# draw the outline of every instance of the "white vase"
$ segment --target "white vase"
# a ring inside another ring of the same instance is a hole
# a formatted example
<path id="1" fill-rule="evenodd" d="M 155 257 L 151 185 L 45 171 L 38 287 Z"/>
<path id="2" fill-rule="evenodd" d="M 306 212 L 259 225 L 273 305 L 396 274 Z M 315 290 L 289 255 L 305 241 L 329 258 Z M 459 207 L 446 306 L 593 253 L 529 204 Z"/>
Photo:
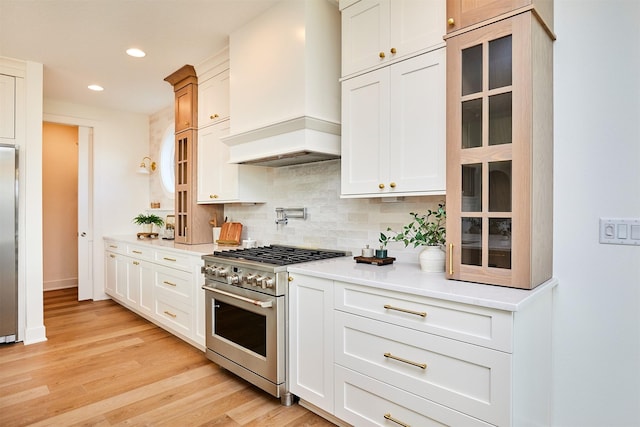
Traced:
<path id="1" fill-rule="evenodd" d="M 420 266 L 422 271 L 429 272 L 443 272 L 445 265 L 445 252 L 438 246 L 428 246 L 420 252 L 419 257 Z"/>
<path id="2" fill-rule="evenodd" d="M 152 233 L 153 231 L 153 224 L 142 224 L 143 233 Z"/>

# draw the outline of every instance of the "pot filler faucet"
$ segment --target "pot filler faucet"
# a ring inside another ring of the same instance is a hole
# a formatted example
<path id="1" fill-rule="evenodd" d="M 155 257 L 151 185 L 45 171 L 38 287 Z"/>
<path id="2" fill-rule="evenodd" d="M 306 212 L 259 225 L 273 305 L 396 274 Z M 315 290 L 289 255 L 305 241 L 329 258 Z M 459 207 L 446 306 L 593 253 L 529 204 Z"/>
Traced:
<path id="1" fill-rule="evenodd" d="M 284 208 L 278 207 L 280 208 L 275 208 L 276 214 L 276 218 L 275 222 L 277 226 L 281 224 L 286 225 L 289 218 L 297 218 L 306 219 L 306 208 Z"/>

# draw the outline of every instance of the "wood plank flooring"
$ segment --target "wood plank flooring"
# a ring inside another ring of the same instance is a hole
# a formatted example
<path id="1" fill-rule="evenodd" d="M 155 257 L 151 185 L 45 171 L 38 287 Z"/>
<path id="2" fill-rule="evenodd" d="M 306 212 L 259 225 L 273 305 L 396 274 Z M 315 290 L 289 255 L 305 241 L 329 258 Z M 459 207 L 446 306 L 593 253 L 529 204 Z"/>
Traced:
<path id="1" fill-rule="evenodd" d="M 334 425 L 297 404 L 286 408 L 275 398 L 210 362 L 202 352 L 110 300 L 77 302 L 76 289 L 45 292 L 44 317 L 48 341 L 27 346 L 21 343 L 0 345 L 0 426 L 275 426 L 332 426 Z"/>

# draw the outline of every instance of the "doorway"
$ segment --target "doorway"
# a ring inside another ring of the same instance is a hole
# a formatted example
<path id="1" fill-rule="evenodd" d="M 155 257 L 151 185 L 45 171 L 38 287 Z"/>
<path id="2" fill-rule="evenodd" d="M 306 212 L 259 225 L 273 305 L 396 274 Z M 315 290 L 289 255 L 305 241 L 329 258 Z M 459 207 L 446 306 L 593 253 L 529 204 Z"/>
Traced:
<path id="1" fill-rule="evenodd" d="M 43 188 L 43 291 L 77 287 L 79 301 L 93 298 L 91 278 L 92 252 L 91 190 L 92 186 L 90 170 L 91 166 L 92 128 L 77 125 L 51 122 L 43 122 L 42 166 Z"/>

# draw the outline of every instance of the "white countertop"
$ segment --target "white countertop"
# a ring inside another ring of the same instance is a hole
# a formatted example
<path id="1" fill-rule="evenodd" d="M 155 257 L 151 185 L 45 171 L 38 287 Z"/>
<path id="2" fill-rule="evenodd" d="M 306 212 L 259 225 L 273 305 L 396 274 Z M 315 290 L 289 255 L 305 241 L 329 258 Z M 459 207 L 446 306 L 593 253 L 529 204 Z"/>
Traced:
<path id="1" fill-rule="evenodd" d="M 426 273 L 421 271 L 418 263 L 395 262 L 389 265 L 380 266 L 361 263 L 356 263 L 353 257 L 345 257 L 288 266 L 288 271 L 293 274 L 298 273 L 312 276 L 412 294 L 510 311 L 518 311 L 540 294 L 551 290 L 558 283 L 556 279 L 552 279 L 531 290 L 526 290 L 445 279 L 444 273 Z"/>
<path id="2" fill-rule="evenodd" d="M 181 253 L 186 253 L 201 256 L 207 254 L 211 254 L 215 251 L 223 250 L 236 249 L 241 246 L 219 246 L 213 243 L 205 244 L 192 245 L 177 243 L 173 240 L 164 240 L 160 238 L 151 239 L 147 238 L 143 239 L 139 239 L 134 235 L 119 235 L 117 236 L 105 236 L 104 240 L 113 240 L 126 243 L 147 245 Z"/>

